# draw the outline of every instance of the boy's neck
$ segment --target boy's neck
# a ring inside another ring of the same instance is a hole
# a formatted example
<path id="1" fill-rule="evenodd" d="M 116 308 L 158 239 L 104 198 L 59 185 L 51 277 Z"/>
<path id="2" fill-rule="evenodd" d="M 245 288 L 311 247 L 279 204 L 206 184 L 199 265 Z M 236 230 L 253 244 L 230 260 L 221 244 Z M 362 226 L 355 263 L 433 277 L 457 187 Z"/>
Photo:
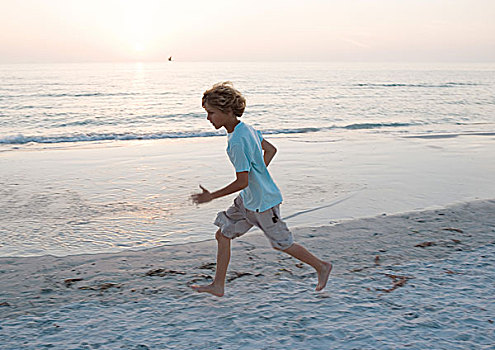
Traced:
<path id="1" fill-rule="evenodd" d="M 232 123 L 227 123 L 229 124 L 224 125 L 225 128 L 228 133 L 232 133 L 237 125 L 240 123 L 240 119 L 239 121 L 236 117 L 233 121 L 232 119 Z"/>

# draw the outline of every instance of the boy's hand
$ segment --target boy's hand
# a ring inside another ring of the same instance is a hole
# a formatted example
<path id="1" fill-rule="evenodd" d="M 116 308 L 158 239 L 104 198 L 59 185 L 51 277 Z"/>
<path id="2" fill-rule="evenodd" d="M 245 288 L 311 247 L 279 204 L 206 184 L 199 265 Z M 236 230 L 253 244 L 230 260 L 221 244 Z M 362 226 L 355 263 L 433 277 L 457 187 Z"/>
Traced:
<path id="1" fill-rule="evenodd" d="M 199 204 L 206 203 L 212 200 L 213 198 L 210 192 L 206 189 L 200 185 L 199 187 L 201 188 L 203 192 L 202 193 L 194 194 L 191 197 L 192 200 L 194 204 Z"/>

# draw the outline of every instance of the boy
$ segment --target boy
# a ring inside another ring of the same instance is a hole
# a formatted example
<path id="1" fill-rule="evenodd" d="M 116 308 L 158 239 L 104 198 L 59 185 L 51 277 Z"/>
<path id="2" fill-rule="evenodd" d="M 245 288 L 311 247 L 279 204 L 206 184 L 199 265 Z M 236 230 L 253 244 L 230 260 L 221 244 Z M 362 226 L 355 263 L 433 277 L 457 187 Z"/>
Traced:
<path id="1" fill-rule="evenodd" d="M 216 236 L 218 246 L 216 271 L 214 281 L 208 286 L 190 286 L 198 292 L 207 292 L 219 297 L 224 295 L 225 279 L 230 258 L 231 240 L 244 234 L 253 226 L 259 227 L 267 237 L 274 249 L 280 250 L 310 265 L 316 270 L 318 277 L 317 292 L 325 288 L 333 264 L 320 260 L 299 244 L 294 243 L 292 234 L 280 217 L 279 207 L 282 200 L 281 192 L 273 181 L 267 169 L 277 150 L 274 146 L 263 138 L 260 132 L 238 120 L 242 115 L 246 105 L 245 98 L 234 88 L 230 82 L 223 82 L 215 85 L 204 93 L 202 100 L 202 106 L 207 112 L 207 119 L 217 129 L 224 127 L 228 133 L 228 143 L 227 152 L 236 172 L 236 180 L 218 191 L 210 192 L 200 185 L 202 193 L 192 195 L 193 202 L 197 204 L 206 203 L 212 200 L 240 191 L 232 206 L 225 211 L 218 214 L 214 224 L 219 227 Z"/>

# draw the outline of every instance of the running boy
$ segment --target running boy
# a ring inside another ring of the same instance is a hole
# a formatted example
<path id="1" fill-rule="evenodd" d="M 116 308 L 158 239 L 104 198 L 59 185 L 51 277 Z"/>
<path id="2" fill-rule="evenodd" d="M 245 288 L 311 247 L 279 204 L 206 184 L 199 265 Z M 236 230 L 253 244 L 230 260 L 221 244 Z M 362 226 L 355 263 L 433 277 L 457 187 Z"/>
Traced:
<path id="1" fill-rule="evenodd" d="M 212 200 L 240 191 L 240 195 L 236 197 L 232 206 L 225 211 L 218 213 L 214 224 L 219 227 L 216 236 L 218 246 L 215 278 L 211 284 L 203 286 L 192 286 L 197 292 L 206 292 L 220 297 L 224 295 L 225 279 L 230 258 L 231 240 L 244 234 L 255 225 L 261 229 L 269 240 L 274 249 L 280 250 L 313 267 L 317 271 L 318 281 L 315 291 L 320 291 L 326 286 L 332 267 L 331 263 L 320 260 L 300 245 L 294 242 L 292 234 L 280 217 L 280 204 L 282 200 L 281 192 L 272 179 L 267 169 L 277 150 L 274 146 L 263 138 L 261 133 L 237 119 L 243 115 L 246 104 L 245 98 L 234 88 L 230 82 L 223 82 L 215 85 L 204 93 L 201 104 L 207 113 L 207 119 L 217 129 L 224 127 L 228 133 L 228 143 L 227 152 L 236 172 L 236 180 L 218 191 L 210 192 L 200 185 L 202 193 L 192 195 L 193 202 L 197 204 L 206 203 Z"/>

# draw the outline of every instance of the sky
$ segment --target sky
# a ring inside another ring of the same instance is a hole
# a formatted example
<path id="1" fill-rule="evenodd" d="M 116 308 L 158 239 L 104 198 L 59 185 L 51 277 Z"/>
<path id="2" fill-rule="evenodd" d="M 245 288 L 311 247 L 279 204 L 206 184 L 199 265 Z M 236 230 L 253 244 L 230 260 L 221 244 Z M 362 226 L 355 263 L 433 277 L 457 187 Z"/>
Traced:
<path id="1" fill-rule="evenodd" d="M 171 55 L 175 61 L 314 61 L 369 62 L 495 62 L 495 0 L 228 0 L 0 0 L 0 63 L 91 62 L 135 62 L 164 61 Z"/>

